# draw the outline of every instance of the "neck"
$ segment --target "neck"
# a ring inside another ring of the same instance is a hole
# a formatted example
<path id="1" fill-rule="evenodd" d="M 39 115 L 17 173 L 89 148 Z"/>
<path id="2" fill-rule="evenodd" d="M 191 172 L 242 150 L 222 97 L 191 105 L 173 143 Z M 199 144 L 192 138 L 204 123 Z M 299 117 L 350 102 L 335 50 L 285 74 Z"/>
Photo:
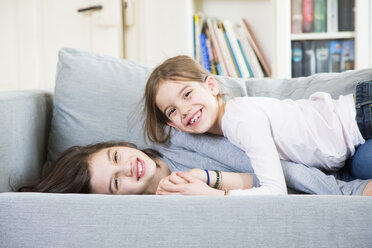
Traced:
<path id="1" fill-rule="evenodd" d="M 208 132 L 209 133 L 210 133 L 222 136 L 223 134 L 221 124 L 222 122 L 222 118 L 224 114 L 225 110 L 226 102 L 221 99 L 218 99 L 218 115 L 216 119 L 215 123 L 212 127 Z"/>

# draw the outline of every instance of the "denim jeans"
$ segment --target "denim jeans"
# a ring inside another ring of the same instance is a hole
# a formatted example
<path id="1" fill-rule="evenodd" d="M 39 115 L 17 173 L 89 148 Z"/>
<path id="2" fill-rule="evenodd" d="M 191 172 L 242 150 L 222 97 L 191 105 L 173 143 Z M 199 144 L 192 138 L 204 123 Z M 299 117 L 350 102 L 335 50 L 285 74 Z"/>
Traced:
<path id="1" fill-rule="evenodd" d="M 365 82 L 360 82 L 356 87 L 356 120 L 360 131 L 364 139 L 367 140 L 371 138 L 372 136 L 372 81 L 369 81 Z"/>
<path id="2" fill-rule="evenodd" d="M 346 162 L 345 166 L 341 170 L 342 180 L 349 181 L 356 179 L 371 179 L 372 177 L 372 111 L 372 81 L 358 83 L 356 90 L 356 120 L 360 131 L 362 135 L 366 142 L 358 147 L 353 157 L 349 158 Z"/>

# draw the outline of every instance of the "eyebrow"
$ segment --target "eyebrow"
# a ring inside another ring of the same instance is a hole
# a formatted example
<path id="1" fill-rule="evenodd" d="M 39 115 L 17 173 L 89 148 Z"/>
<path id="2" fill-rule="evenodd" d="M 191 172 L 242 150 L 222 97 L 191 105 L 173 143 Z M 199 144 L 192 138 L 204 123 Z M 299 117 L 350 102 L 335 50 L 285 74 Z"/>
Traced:
<path id="1" fill-rule="evenodd" d="M 185 85 L 179 92 L 178 95 L 181 95 L 184 90 L 188 87 L 189 87 L 189 85 Z M 168 108 L 170 108 L 170 106 L 167 106 L 164 110 L 163 112 L 166 117 L 168 115 L 166 113 Z"/>
<path id="2" fill-rule="evenodd" d="M 110 177 L 109 190 L 110 194 L 113 194 L 112 185 L 112 177 Z M 108 160 L 111 161 L 111 149 L 108 149 L 107 152 Z"/>

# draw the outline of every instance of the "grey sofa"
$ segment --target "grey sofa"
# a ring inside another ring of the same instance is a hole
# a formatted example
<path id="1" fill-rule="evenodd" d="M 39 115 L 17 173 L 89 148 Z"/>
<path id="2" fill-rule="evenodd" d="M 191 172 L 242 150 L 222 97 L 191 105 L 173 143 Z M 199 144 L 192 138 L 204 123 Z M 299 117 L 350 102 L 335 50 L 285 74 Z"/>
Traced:
<path id="1" fill-rule="evenodd" d="M 55 92 L 41 91 L 26 91 L 0 92 L 0 140 L 0 199 L 0 247 L 233 247 L 372 247 L 372 198 L 356 196 L 307 195 L 236 197 L 130 196 L 32 193 L 12 193 L 9 185 L 28 184 L 39 179 L 58 154 L 72 144 L 85 144 L 104 140 L 125 139 L 146 147 L 138 117 L 132 113 L 137 111 L 144 83 L 150 69 L 129 61 L 121 60 L 71 49 L 64 49 L 60 53 Z M 333 95 L 351 92 L 357 81 L 372 79 L 372 70 L 316 75 L 307 79 L 269 80 L 225 80 L 225 85 L 233 96 L 246 92 L 253 95 L 266 95 L 281 98 L 289 97 L 298 98 L 306 97 L 321 87 L 332 88 Z M 137 125 L 130 124 L 134 119 Z"/>

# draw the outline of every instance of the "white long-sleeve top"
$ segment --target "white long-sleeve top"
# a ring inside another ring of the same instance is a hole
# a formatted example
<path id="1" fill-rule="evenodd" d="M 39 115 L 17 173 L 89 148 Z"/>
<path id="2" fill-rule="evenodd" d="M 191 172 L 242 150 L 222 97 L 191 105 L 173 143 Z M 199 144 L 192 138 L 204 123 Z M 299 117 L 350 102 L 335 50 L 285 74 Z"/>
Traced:
<path id="1" fill-rule="evenodd" d="M 281 100 L 263 97 L 242 97 L 233 99 L 227 102 L 221 124 L 223 135 L 229 139 L 233 144 L 244 150 L 249 157 L 256 175 L 260 181 L 261 187 L 245 190 L 230 190 L 231 195 L 239 194 L 256 195 L 287 194 L 286 184 L 279 159 L 287 160 L 313 167 L 328 170 L 336 170 L 342 167 L 346 159 L 354 154 L 356 146 L 365 142 L 355 120 L 355 106 L 353 95 L 340 96 L 338 100 L 333 100 L 328 93 L 318 92 L 303 100 Z"/>

